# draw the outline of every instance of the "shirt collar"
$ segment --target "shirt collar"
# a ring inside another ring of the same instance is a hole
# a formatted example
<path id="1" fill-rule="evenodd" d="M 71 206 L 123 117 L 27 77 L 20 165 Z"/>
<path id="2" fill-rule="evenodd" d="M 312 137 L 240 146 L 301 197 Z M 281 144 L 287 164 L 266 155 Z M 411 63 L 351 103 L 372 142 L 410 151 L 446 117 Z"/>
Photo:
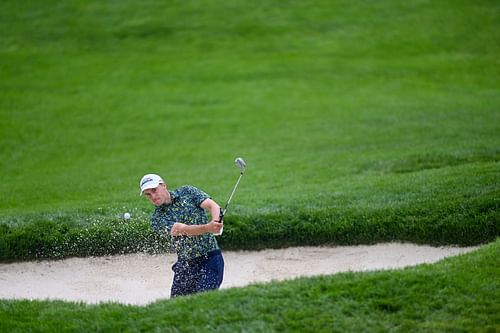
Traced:
<path id="1" fill-rule="evenodd" d="M 165 207 L 165 208 L 171 205 L 177 200 L 179 196 L 176 192 L 168 191 L 170 195 L 171 201 L 170 203 L 165 203 L 159 206 L 160 207 Z"/>

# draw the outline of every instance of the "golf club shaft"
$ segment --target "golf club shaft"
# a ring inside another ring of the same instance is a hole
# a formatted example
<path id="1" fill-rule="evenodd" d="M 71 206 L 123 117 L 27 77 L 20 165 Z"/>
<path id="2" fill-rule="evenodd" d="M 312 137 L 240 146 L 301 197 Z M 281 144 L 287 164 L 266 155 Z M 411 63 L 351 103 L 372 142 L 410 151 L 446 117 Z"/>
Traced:
<path id="1" fill-rule="evenodd" d="M 243 175 L 243 172 L 241 172 L 234 187 L 223 209 L 221 208 L 219 216 L 219 221 L 222 221 L 222 219 L 224 216 L 227 210 L 228 206 L 231 201 L 234 194 L 238 186 Z"/>

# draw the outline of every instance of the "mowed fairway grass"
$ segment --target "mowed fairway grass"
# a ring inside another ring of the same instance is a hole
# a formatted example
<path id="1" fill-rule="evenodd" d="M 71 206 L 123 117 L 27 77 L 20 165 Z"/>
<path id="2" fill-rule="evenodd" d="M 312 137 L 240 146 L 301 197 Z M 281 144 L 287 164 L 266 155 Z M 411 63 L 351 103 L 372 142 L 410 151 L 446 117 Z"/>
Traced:
<path id="1" fill-rule="evenodd" d="M 224 203 L 239 173 L 232 163 L 236 156 L 245 157 L 248 167 L 227 218 L 224 235 L 219 239 L 223 249 L 244 249 L 295 245 L 354 244 L 396 240 L 433 244 L 475 245 L 493 241 L 499 236 L 500 174 L 500 4 L 496 1 L 130 1 L 4 1 L 0 2 L 0 258 L 4 260 L 50 257 L 56 247 L 61 250 L 81 228 L 123 228 L 122 214 L 128 210 L 144 236 L 150 205 L 139 196 L 138 181 L 145 172 L 161 173 L 171 188 L 190 183 L 206 191 L 219 203 Z M 120 330 L 201 331 L 276 331 L 423 330 L 493 330 L 499 325 L 498 300 L 498 283 L 489 276 L 498 273 L 498 241 L 483 251 L 445 264 L 400 272 L 343 275 L 225 292 L 160 303 L 145 309 L 109 305 L 88 308 L 95 320 L 72 321 L 64 329 L 103 330 Z M 63 311 L 71 319 L 88 307 L 64 303 L 1 301 L 0 315 L 14 318 L 8 330 L 27 319 L 38 321 L 25 329 L 50 331 L 63 320 L 53 314 Z M 85 240 L 52 256 L 129 252 L 130 239 L 114 247 L 107 239 L 95 246 Z M 299 303 L 321 314 L 316 321 L 295 318 Z M 451 289 L 467 286 L 468 303 L 447 288 L 447 280 L 429 281 L 436 277 L 454 279 Z M 360 312 L 358 304 L 372 304 L 388 316 L 365 308 Z M 189 321 L 178 322 L 165 314 L 174 312 Z M 429 282 L 428 298 L 420 299 L 419 292 Z M 130 319 L 151 316 L 151 325 Z M 393 295 L 402 288 L 405 296 L 394 301 Z M 342 290 L 340 297 L 332 297 L 329 290 Z M 252 303 L 251 316 L 246 315 L 245 304 Z M 382 289 L 369 279 L 388 283 Z M 224 328 L 225 319 L 238 324 Z M 234 312 L 229 318 L 222 314 L 229 309 Z"/>

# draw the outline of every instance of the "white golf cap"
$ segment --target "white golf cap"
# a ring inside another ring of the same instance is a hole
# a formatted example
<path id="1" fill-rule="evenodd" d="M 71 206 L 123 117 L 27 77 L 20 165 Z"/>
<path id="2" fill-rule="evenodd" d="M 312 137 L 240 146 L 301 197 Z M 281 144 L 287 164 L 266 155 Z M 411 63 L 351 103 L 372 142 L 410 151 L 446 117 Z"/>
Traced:
<path id="1" fill-rule="evenodd" d="M 145 190 L 158 187 L 159 185 L 164 183 L 163 179 L 158 175 L 156 174 L 147 174 L 142 177 L 142 178 L 140 182 L 140 186 L 141 194 L 140 192 L 141 196 Z"/>

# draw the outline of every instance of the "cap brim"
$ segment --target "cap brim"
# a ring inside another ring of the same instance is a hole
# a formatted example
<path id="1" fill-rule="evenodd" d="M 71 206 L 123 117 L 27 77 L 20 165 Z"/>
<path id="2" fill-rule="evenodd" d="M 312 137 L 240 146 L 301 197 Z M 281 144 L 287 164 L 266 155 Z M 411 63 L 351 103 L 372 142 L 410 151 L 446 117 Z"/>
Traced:
<path id="1" fill-rule="evenodd" d="M 159 183 L 150 183 L 146 185 L 142 188 L 141 189 L 140 195 L 142 195 L 145 190 L 149 189 L 156 188 L 161 184 L 163 183 L 161 182 L 157 182 Z"/>

